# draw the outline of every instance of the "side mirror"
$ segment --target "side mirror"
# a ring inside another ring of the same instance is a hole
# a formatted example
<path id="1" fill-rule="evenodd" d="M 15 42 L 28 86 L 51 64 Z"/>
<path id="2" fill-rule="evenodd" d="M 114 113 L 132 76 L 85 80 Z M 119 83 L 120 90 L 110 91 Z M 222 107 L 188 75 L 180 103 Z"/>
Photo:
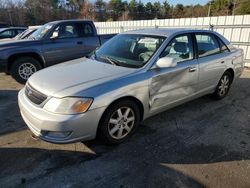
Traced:
<path id="1" fill-rule="evenodd" d="M 53 35 L 49 38 L 52 39 L 57 39 L 59 36 L 59 32 L 57 31 L 55 31 L 51 34 Z"/>
<path id="2" fill-rule="evenodd" d="M 169 57 L 165 57 L 158 59 L 156 63 L 156 68 L 164 68 L 175 67 L 177 65 L 177 61 L 173 58 Z"/>

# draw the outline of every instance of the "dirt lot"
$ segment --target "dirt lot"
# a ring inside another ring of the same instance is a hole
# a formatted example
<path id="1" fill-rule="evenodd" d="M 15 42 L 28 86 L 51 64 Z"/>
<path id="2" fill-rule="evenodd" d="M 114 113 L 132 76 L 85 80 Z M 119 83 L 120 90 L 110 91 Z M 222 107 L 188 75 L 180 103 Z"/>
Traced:
<path id="1" fill-rule="evenodd" d="M 16 186 L 39 187 L 141 187 L 228 187 L 250 187 L 250 71 L 246 70 L 239 80 L 235 81 L 228 96 L 222 101 L 213 101 L 207 96 L 201 98 L 165 112 L 151 118 L 142 123 L 136 134 L 126 143 L 116 146 L 106 146 L 96 141 L 66 145 L 56 145 L 32 139 L 28 130 L 21 118 L 17 104 L 17 92 L 22 86 L 17 84 L 11 77 L 0 73 L 0 187 L 12 187 Z"/>

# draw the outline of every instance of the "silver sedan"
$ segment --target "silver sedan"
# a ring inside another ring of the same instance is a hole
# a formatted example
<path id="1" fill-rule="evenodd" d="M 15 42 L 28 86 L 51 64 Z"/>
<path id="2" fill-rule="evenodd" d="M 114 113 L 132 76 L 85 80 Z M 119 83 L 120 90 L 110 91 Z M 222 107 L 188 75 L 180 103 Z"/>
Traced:
<path id="1" fill-rule="evenodd" d="M 31 76 L 26 85 L 19 93 L 18 99 L 21 113 L 24 120 L 32 132 L 43 140 L 56 143 L 66 143 L 93 139 L 97 136 L 109 144 L 118 144 L 129 138 L 134 132 L 142 120 L 180 104 L 210 93 L 216 99 L 221 99 L 226 96 L 234 79 L 240 76 L 244 67 L 242 50 L 235 48 L 221 35 L 213 31 L 177 29 L 150 29 L 125 32 L 114 37 L 98 49 L 88 58 L 79 59 L 60 64 L 40 71 Z"/>

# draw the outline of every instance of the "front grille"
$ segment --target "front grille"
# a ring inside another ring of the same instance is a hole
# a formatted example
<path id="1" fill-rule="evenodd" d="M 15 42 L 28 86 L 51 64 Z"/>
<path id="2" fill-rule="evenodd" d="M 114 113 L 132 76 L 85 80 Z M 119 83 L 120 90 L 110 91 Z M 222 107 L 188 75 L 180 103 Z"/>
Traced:
<path id="1" fill-rule="evenodd" d="M 41 93 L 35 89 L 33 88 L 28 84 L 27 84 L 25 88 L 25 93 L 28 99 L 35 104 L 39 105 L 44 101 L 46 100 L 47 96 Z"/>

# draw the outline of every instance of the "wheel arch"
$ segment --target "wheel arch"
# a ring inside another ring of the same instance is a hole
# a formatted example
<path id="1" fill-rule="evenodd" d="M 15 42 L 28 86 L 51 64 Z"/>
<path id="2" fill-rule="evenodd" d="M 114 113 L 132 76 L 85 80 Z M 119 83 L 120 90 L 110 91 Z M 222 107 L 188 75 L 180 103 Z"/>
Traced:
<path id="1" fill-rule="evenodd" d="M 233 82 L 235 74 L 233 69 L 231 68 L 229 68 L 225 70 L 225 72 L 229 72 L 231 74 L 232 78 L 231 83 Z"/>
<path id="2" fill-rule="evenodd" d="M 136 103 L 139 109 L 140 115 L 140 121 L 144 120 L 143 119 L 144 113 L 144 109 L 143 104 L 140 100 L 135 97 L 131 96 L 125 96 L 118 98 L 111 102 L 104 111 L 103 114 L 102 114 L 98 124 L 97 131 L 97 133 L 100 127 L 100 123 L 102 122 L 105 115 L 108 109 L 114 104 L 120 101 L 125 100 L 130 100 Z"/>
<path id="3" fill-rule="evenodd" d="M 17 59 L 23 57 L 31 57 L 35 59 L 39 62 L 43 69 L 45 67 L 45 63 L 43 57 L 41 57 L 38 53 L 34 52 L 29 52 L 27 53 L 20 53 L 14 54 L 10 56 L 9 55 L 8 62 L 8 72 L 10 71 L 11 67 L 15 61 Z"/>

